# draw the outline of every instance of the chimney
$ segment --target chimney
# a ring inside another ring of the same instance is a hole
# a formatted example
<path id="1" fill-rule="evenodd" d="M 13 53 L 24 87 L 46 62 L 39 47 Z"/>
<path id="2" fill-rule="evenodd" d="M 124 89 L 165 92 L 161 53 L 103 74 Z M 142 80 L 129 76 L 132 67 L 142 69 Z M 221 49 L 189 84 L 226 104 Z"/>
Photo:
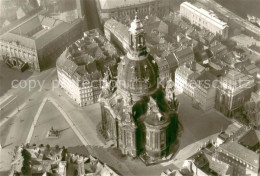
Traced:
<path id="1" fill-rule="evenodd" d="M 196 62 L 194 61 L 190 61 L 190 67 L 192 71 L 196 71 Z"/>
<path id="2" fill-rule="evenodd" d="M 177 35 L 177 42 L 179 43 L 181 38 L 179 37 L 181 36 Z"/>

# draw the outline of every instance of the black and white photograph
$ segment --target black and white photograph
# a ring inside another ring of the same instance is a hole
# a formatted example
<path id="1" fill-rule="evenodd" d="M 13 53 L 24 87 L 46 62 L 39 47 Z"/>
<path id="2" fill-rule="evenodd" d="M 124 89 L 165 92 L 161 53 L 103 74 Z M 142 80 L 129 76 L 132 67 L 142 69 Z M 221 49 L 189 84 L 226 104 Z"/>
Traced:
<path id="1" fill-rule="evenodd" d="M 0 0 L 0 176 L 260 176 L 260 0 Z"/>

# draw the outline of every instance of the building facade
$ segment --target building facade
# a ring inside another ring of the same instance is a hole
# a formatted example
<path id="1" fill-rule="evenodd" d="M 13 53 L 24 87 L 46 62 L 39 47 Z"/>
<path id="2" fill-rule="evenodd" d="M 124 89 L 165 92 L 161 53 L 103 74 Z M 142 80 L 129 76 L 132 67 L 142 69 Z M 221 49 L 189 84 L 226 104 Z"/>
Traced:
<path id="1" fill-rule="evenodd" d="M 217 18 L 217 16 L 211 11 L 206 11 L 205 9 L 199 8 L 195 6 L 188 2 L 183 2 L 180 6 L 180 12 L 181 16 L 187 19 L 193 24 L 197 26 L 202 29 L 206 29 L 213 33 L 213 34 L 221 36 L 223 39 L 227 39 L 228 35 L 228 27 L 227 23 L 224 22 Z"/>
<path id="2" fill-rule="evenodd" d="M 255 130 L 242 126 L 236 133 L 232 135 L 221 144 L 219 146 L 215 151 L 216 151 L 213 157 L 214 157 L 216 161 L 228 164 L 229 165 L 233 168 L 233 171 L 232 176 L 242 176 L 246 175 L 251 176 L 258 176 L 260 171 L 259 168 L 260 168 L 259 159 L 259 138 L 260 134 L 258 130 Z"/>
<path id="3" fill-rule="evenodd" d="M 209 110 L 215 107 L 215 101 L 217 86 L 217 78 L 212 74 L 208 71 L 206 71 L 203 73 L 196 79 L 197 83 L 195 86 L 194 94 L 194 98 L 195 100 L 199 105 L 202 110 L 205 111 Z"/>
<path id="4" fill-rule="evenodd" d="M 161 90 L 157 87 L 158 72 L 155 70 L 156 64 L 151 56 L 147 53 L 146 48 L 143 27 L 136 14 L 129 30 L 129 50 L 126 56 L 124 56 L 118 66 L 117 88 L 116 90 L 112 87 L 109 79 L 105 80 L 107 86 L 103 86 L 100 98 L 102 113 L 102 127 L 105 137 L 112 141 L 118 149 L 119 148 L 124 155 L 129 155 L 133 157 L 140 156 L 146 160 L 160 160 L 169 154 L 169 145 L 174 141 L 172 132 L 177 129 L 174 126 L 177 115 L 176 111 L 163 110 L 158 106 L 158 99 L 155 98 Z M 166 110 L 168 105 L 169 104 L 164 103 Z M 161 99 L 161 103 L 166 101 L 165 99 Z"/>
<path id="5" fill-rule="evenodd" d="M 175 74 L 175 88 L 182 93 L 184 93 L 193 98 L 194 97 L 194 93 L 196 86 L 196 80 L 205 69 L 204 67 L 194 61 L 191 61 L 193 62 L 186 63 L 177 68 Z"/>
<path id="6" fill-rule="evenodd" d="M 220 78 L 219 83 L 219 84 L 216 95 L 216 101 L 215 108 L 226 116 L 231 117 L 237 112 L 241 111 L 241 109 L 246 101 L 248 101 L 255 85 L 255 82 L 253 76 L 247 75 L 239 72 L 233 69 L 230 69 L 227 73 Z"/>
<path id="7" fill-rule="evenodd" d="M 111 66 L 113 66 L 117 63 L 112 61 L 117 56 L 117 52 L 116 48 L 107 41 L 103 35 L 99 30 L 89 30 L 91 31 L 84 32 L 84 36 L 66 49 L 61 55 L 57 61 L 57 72 L 59 81 L 59 85 L 64 89 L 69 96 L 81 106 L 85 106 L 90 104 L 97 103 L 101 90 L 101 84 L 102 76 L 107 69 L 107 76 L 112 73 L 109 72 Z M 103 68 L 97 65 L 106 65 L 102 63 L 109 58 L 114 58 L 110 60 L 112 64 L 105 64 L 109 67 Z M 103 47 L 106 46 L 106 48 Z"/>
<path id="8" fill-rule="evenodd" d="M 74 41 L 82 35 L 82 20 L 80 19 L 75 20 L 73 23 L 68 23 L 45 16 L 39 13 L 24 21 L 23 21 L 13 28 L 0 36 L 0 52 L 3 57 L 9 57 L 7 58 L 15 57 L 20 59 L 26 63 L 28 63 L 29 67 L 34 70 L 39 71 L 43 70 L 50 62 L 49 58 L 56 56 L 69 44 Z M 17 63 L 13 63 L 14 67 Z"/>
<path id="9" fill-rule="evenodd" d="M 165 14 L 169 13 L 170 6 L 169 5 L 169 0 L 140 0 L 124 1 L 104 0 L 98 0 L 97 2 L 97 6 L 99 15 L 101 22 L 105 22 L 107 19 L 114 18 L 122 18 L 128 16 L 132 19 L 135 15 L 136 10 L 137 11 L 141 18 L 151 14 L 159 16 L 163 16 Z"/>

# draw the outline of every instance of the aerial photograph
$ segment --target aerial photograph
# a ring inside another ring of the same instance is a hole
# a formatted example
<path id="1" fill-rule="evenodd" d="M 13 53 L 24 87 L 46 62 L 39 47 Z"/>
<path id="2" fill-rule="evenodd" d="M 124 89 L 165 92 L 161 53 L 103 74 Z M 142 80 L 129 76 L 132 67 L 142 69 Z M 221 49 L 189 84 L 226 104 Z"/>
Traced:
<path id="1" fill-rule="evenodd" d="M 260 176 L 260 0 L 0 0 L 0 176 Z"/>

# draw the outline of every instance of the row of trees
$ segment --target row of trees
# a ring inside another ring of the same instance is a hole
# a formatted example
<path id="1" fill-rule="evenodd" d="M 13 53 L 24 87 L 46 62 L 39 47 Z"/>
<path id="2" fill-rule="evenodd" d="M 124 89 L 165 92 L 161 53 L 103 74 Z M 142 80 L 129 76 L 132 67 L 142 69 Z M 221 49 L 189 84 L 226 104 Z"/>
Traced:
<path id="1" fill-rule="evenodd" d="M 21 169 L 22 174 L 30 174 L 31 170 L 31 156 L 30 152 L 29 152 L 25 149 L 23 149 L 21 153 L 22 156 L 24 160 L 23 161 L 23 165 Z"/>

